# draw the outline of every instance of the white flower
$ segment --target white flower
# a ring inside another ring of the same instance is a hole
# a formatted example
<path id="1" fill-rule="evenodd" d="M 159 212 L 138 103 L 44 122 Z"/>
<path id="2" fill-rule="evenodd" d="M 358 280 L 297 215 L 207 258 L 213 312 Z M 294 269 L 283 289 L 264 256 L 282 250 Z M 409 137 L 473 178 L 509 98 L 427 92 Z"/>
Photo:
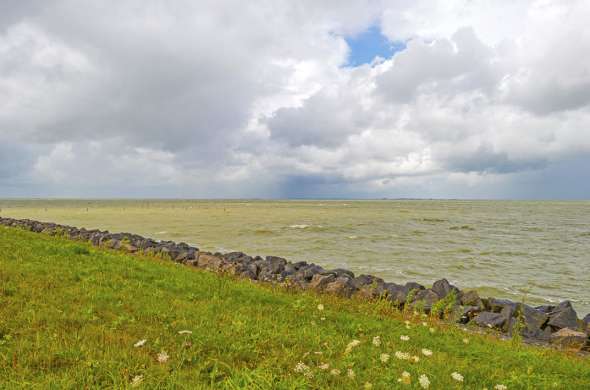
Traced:
<path id="1" fill-rule="evenodd" d="M 400 382 L 404 384 L 411 384 L 411 375 L 409 372 L 405 371 L 403 372 L 402 372 L 401 376 L 398 380 L 398 382 Z"/>
<path id="2" fill-rule="evenodd" d="M 410 321 L 406 320 L 405 322 L 404 320 L 405 325 L 410 325 Z"/>
<path id="3" fill-rule="evenodd" d="M 328 370 L 330 366 L 329 363 L 323 363 L 318 366 L 319 369 L 324 370 Z"/>
<path id="4" fill-rule="evenodd" d="M 382 353 L 380 356 L 380 361 L 384 363 L 387 363 L 389 361 L 390 357 L 390 355 L 386 353 Z"/>
<path id="5" fill-rule="evenodd" d="M 497 390 L 507 390 L 507 386 L 506 386 L 502 384 L 499 384 L 495 385 L 494 389 Z"/>
<path id="6" fill-rule="evenodd" d="M 338 369 L 332 369 L 330 372 L 331 375 L 336 376 L 340 375 L 341 371 Z"/>
<path id="7" fill-rule="evenodd" d="M 143 339 L 138 341 L 134 344 L 135 349 L 136 348 L 137 348 L 141 347 L 146 344 L 147 340 L 145 339 Z"/>
<path id="8" fill-rule="evenodd" d="M 427 349 L 422 349 L 421 351 L 424 356 L 432 356 L 433 352 L 431 350 Z"/>
<path id="9" fill-rule="evenodd" d="M 361 344 L 359 340 L 352 340 L 347 346 L 345 350 L 345 353 L 350 353 L 354 347 L 356 347 Z"/>
<path id="10" fill-rule="evenodd" d="M 464 378 L 460 373 L 454 372 L 451 375 L 452 378 L 457 381 L 462 382 L 463 382 Z"/>
<path id="11" fill-rule="evenodd" d="M 463 340 L 462 340 L 464 344 L 469 344 L 470 340 L 467 338 L 463 338 Z"/>
<path id="12" fill-rule="evenodd" d="M 350 379 L 354 379 L 355 378 L 355 374 L 353 370 L 350 367 L 347 371 L 347 375 Z"/>
<path id="13" fill-rule="evenodd" d="M 321 317 L 320 319 L 321 321 L 325 321 L 326 319 L 326 317 Z"/>
<path id="14" fill-rule="evenodd" d="M 428 389 L 430 385 L 430 382 L 428 378 L 425 374 L 421 374 L 419 378 L 419 382 L 420 386 L 424 389 Z"/>
<path id="15" fill-rule="evenodd" d="M 131 387 L 137 387 L 142 383 L 144 378 L 143 375 L 137 375 L 133 377 L 131 383 Z"/>
<path id="16" fill-rule="evenodd" d="M 410 355 L 409 353 L 405 353 L 400 351 L 396 351 L 395 353 L 395 357 L 400 360 L 408 360 L 410 359 Z"/>
<path id="17" fill-rule="evenodd" d="M 186 334 L 192 334 L 192 331 L 188 330 L 182 330 L 177 333 L 181 335 Z"/>
<path id="18" fill-rule="evenodd" d="M 410 339 L 410 337 L 406 335 L 402 335 L 401 337 L 400 335 L 400 340 L 405 341 L 409 341 Z"/>
<path id="19" fill-rule="evenodd" d="M 373 336 L 372 344 L 375 346 L 379 347 L 381 345 L 381 341 L 380 336 L 375 336 L 374 338 Z"/>
<path id="20" fill-rule="evenodd" d="M 430 333 L 435 333 L 435 328 L 431 327 L 429 329 Z"/>
<path id="21" fill-rule="evenodd" d="M 369 390 L 372 389 L 373 386 L 372 385 L 370 382 L 366 382 L 363 387 L 365 390 Z"/>
<path id="22" fill-rule="evenodd" d="M 416 363 L 418 363 L 420 359 L 418 356 L 412 356 L 411 359 L 413 361 Z"/>
<path id="23" fill-rule="evenodd" d="M 324 309 L 324 305 L 322 304 L 318 304 L 317 308 L 319 311 L 323 311 Z"/>
<path id="24" fill-rule="evenodd" d="M 298 362 L 295 367 L 294 370 L 294 371 L 298 373 L 302 373 L 306 372 L 310 370 L 309 366 L 302 362 Z"/>
<path id="25" fill-rule="evenodd" d="M 161 351 L 157 356 L 157 361 L 161 363 L 165 363 L 169 360 L 169 356 L 165 351 Z"/>
<path id="26" fill-rule="evenodd" d="M 425 327 L 429 326 L 428 325 L 428 323 L 426 322 L 422 322 L 422 325 Z"/>

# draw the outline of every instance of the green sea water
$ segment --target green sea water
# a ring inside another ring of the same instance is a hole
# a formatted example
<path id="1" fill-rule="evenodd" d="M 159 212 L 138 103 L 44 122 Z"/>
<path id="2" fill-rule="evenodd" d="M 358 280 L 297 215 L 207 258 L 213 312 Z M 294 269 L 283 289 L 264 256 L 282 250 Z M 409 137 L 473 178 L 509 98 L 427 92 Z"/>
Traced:
<path id="1" fill-rule="evenodd" d="M 0 216 L 58 222 L 81 227 L 107 229 L 113 232 L 127 231 L 154 238 L 188 242 L 208 251 L 242 251 L 252 255 L 276 255 L 295 261 L 303 260 L 327 267 L 347 268 L 358 274 L 365 273 L 377 275 L 394 282 L 416 281 L 429 285 L 438 278 L 445 277 L 461 288 L 475 288 L 484 296 L 504 297 L 533 304 L 555 302 L 570 298 L 581 317 L 590 310 L 590 202 L 514 201 L 441 201 L 437 200 L 365 201 L 299 201 L 99 200 L 0 200 Z"/>

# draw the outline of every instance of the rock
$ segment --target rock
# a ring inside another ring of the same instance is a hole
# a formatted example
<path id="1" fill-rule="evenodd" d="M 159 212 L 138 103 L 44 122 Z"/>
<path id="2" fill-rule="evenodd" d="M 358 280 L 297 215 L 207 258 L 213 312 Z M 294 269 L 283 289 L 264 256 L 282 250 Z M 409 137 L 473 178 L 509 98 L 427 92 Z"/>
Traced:
<path id="1" fill-rule="evenodd" d="M 404 305 L 406 302 L 409 290 L 404 286 L 399 285 L 394 283 L 383 283 L 383 287 L 386 293 L 388 300 L 393 302 L 400 306 Z"/>
<path id="2" fill-rule="evenodd" d="M 424 290 L 425 288 L 424 286 L 418 283 L 413 282 L 409 282 L 405 284 L 404 288 L 406 292 L 406 294 L 410 292 L 412 290 Z"/>
<path id="3" fill-rule="evenodd" d="M 376 282 L 369 284 L 364 285 L 356 290 L 356 295 L 364 299 L 378 299 L 383 297 L 387 294 L 387 290 L 384 288 L 385 283 L 377 281 Z"/>
<path id="4" fill-rule="evenodd" d="M 472 319 L 479 313 L 483 310 L 483 308 L 479 306 L 465 306 L 459 319 L 458 322 L 464 324 L 468 323 Z"/>
<path id="5" fill-rule="evenodd" d="M 219 269 L 222 263 L 222 259 L 219 257 L 208 254 L 202 253 L 200 253 L 197 262 L 198 267 L 205 268 L 214 270 Z"/>
<path id="6" fill-rule="evenodd" d="M 481 310 L 478 311 L 480 311 L 484 310 L 485 306 L 484 306 L 483 302 L 476 291 L 472 290 L 468 291 L 465 291 L 461 293 L 459 298 L 460 304 L 464 306 L 477 307 Z"/>
<path id="7" fill-rule="evenodd" d="M 326 274 L 328 275 L 320 274 L 315 274 L 309 284 L 308 288 L 318 291 L 323 291 L 326 286 L 330 283 L 334 282 L 336 280 L 336 276 L 333 274 Z"/>
<path id="8" fill-rule="evenodd" d="M 426 289 L 424 290 L 419 290 L 416 295 L 413 302 L 414 306 L 419 302 L 422 302 L 424 306 L 423 307 L 425 312 L 428 313 L 430 312 L 432 307 L 436 302 L 440 300 L 440 296 L 432 289 Z"/>
<path id="9" fill-rule="evenodd" d="M 516 303 L 511 301 L 507 299 L 503 299 L 489 298 L 488 301 L 488 305 L 491 312 L 497 313 L 501 312 L 505 307 L 508 307 L 514 310 L 516 309 L 517 305 Z"/>
<path id="10" fill-rule="evenodd" d="M 350 297 L 356 290 L 352 282 L 351 278 L 345 276 L 341 276 L 336 278 L 336 280 L 332 282 L 327 284 L 324 289 L 324 292 L 333 294 L 345 297 Z"/>
<path id="11" fill-rule="evenodd" d="M 539 306 L 536 306 L 535 309 L 547 314 L 554 310 L 555 308 L 555 306 L 551 305 L 543 305 Z"/>
<path id="12" fill-rule="evenodd" d="M 565 328 L 576 329 L 578 328 L 578 323 L 577 314 L 573 308 L 570 301 L 563 301 L 552 311 L 548 314 L 550 318 L 548 324 L 555 331 Z"/>
<path id="13" fill-rule="evenodd" d="M 580 350 L 588 343 L 588 336 L 586 333 L 577 331 L 569 328 L 564 328 L 552 334 L 550 340 L 552 344 L 557 345 L 563 348 L 569 349 Z"/>
<path id="14" fill-rule="evenodd" d="M 503 329 L 507 319 L 503 314 L 491 312 L 481 312 L 474 320 L 476 324 L 482 327 L 486 327 L 494 329 Z"/>
<path id="15" fill-rule="evenodd" d="M 307 282 L 311 281 L 313 277 L 317 274 L 320 274 L 325 271 L 323 268 L 314 264 L 310 264 L 310 265 L 305 266 L 298 270 L 296 274 L 296 279 Z"/>
<path id="16" fill-rule="evenodd" d="M 337 277 L 343 276 L 347 276 L 351 279 L 354 279 L 355 276 L 354 273 L 348 270 L 342 269 L 332 269 L 334 270 L 330 270 L 322 272 L 322 274 L 332 274 L 336 276 Z"/>
<path id="17" fill-rule="evenodd" d="M 590 328 L 590 313 L 584 317 L 582 321 L 586 329 Z"/>
<path id="18" fill-rule="evenodd" d="M 441 279 L 433 283 L 432 289 L 441 299 L 447 296 L 451 291 L 455 291 L 458 295 L 459 289 L 449 283 L 447 279 Z"/>
<path id="19" fill-rule="evenodd" d="M 370 275 L 361 275 L 351 280 L 356 289 L 359 289 L 367 285 L 379 283 L 384 283 L 383 279 Z"/>
<path id="20" fill-rule="evenodd" d="M 522 335 L 527 338 L 532 338 L 541 339 L 546 338 L 543 331 L 547 322 L 549 318 L 548 314 L 527 305 L 520 304 L 518 308 L 518 313 L 520 317 L 524 323 L 524 327 L 521 331 Z"/>

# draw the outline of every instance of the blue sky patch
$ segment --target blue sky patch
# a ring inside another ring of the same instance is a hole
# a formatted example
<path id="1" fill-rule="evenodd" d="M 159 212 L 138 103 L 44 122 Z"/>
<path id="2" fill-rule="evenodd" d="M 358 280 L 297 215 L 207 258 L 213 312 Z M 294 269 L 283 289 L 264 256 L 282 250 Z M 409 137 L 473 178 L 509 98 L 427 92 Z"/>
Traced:
<path id="1" fill-rule="evenodd" d="M 363 32 L 353 37 L 344 37 L 350 49 L 350 53 L 346 66 L 353 67 L 372 62 L 377 55 L 384 58 L 389 58 L 395 53 L 405 49 L 406 46 L 404 42 L 390 42 L 381 32 L 379 26 L 373 26 Z"/>

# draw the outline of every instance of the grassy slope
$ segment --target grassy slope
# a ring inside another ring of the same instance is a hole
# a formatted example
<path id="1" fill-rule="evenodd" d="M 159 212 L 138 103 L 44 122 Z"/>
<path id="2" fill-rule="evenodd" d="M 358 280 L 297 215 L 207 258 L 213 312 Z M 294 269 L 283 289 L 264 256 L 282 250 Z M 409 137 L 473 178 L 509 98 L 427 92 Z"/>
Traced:
<path id="1" fill-rule="evenodd" d="M 539 389 L 545 388 L 574 389 L 590 388 L 590 360 L 563 353 L 517 345 L 488 336 L 469 335 L 469 344 L 463 343 L 466 333 L 453 327 L 430 333 L 419 318 L 412 319 L 411 329 L 406 329 L 401 313 L 392 312 L 385 306 L 316 295 L 295 293 L 222 277 L 207 272 L 149 259 L 97 250 L 87 245 L 0 227 L 0 388 L 37 386 L 41 388 L 127 387 L 135 375 L 143 375 L 143 387 L 176 388 L 220 387 L 235 388 L 362 388 L 367 381 L 375 388 L 395 388 L 403 370 L 412 374 L 412 385 L 405 388 L 418 388 L 417 376 L 427 374 L 434 389 L 470 388 L 480 389 L 502 383 L 510 389 L 524 388 Z M 396 350 L 421 356 L 418 363 L 399 360 L 392 356 Z M 293 371 L 299 360 L 307 364 L 314 376 L 310 379 Z M 334 376 L 316 367 L 323 362 L 342 371 L 342 375 Z M 347 355 L 343 351 L 353 338 L 362 342 Z M 156 355 L 165 350 L 170 357 L 167 363 L 158 363 Z M 455 370 L 465 377 L 463 385 L 450 377 Z M 380 353 L 392 354 L 389 363 L 379 362 Z M 434 356 L 426 357 L 419 353 L 422 348 L 432 349 Z M 370 340 L 379 335 L 383 345 L 375 347 Z M 132 345 L 141 339 L 147 339 L 146 345 L 137 349 Z M 353 380 L 345 375 L 350 366 L 357 376 Z M 410 341 L 400 341 L 400 335 L 410 335 Z M 191 330 L 191 335 L 179 335 L 180 330 Z M 320 302 L 326 306 L 322 312 L 316 308 Z"/>

